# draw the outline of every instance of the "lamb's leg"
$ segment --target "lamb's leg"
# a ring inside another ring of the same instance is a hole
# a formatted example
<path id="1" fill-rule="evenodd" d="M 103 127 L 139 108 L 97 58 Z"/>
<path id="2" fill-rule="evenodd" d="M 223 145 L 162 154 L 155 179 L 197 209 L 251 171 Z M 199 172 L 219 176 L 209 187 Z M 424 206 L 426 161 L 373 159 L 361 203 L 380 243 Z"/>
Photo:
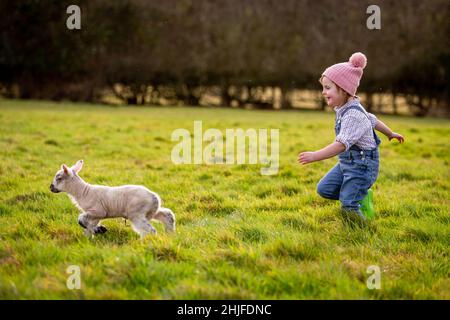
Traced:
<path id="1" fill-rule="evenodd" d="M 175 230 L 175 216 L 173 212 L 170 209 L 161 207 L 153 217 L 153 218 L 158 220 L 164 223 L 166 231 L 170 232 L 174 232 Z"/>
<path id="2" fill-rule="evenodd" d="M 78 223 L 85 229 L 84 234 L 89 238 L 93 238 L 91 237 L 95 234 L 105 233 L 107 229 L 103 226 L 99 225 L 99 223 L 100 219 L 93 217 L 87 213 L 83 213 L 79 215 L 78 219 Z"/>
<path id="3" fill-rule="evenodd" d="M 140 215 L 130 220 L 131 221 L 133 230 L 139 234 L 142 240 L 148 233 L 157 234 L 157 232 L 155 228 L 151 225 L 145 217 L 145 215 Z"/>

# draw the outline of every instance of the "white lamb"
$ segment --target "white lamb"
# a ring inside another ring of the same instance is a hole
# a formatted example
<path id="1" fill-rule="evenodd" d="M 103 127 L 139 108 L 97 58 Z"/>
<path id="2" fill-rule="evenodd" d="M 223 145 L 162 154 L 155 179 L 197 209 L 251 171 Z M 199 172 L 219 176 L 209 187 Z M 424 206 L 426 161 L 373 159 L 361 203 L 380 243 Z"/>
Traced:
<path id="1" fill-rule="evenodd" d="M 150 219 L 156 219 L 164 223 L 166 231 L 172 232 L 175 231 L 175 215 L 170 209 L 161 207 L 161 201 L 158 195 L 143 186 L 135 185 L 127 185 L 114 187 L 95 185 L 91 185 L 85 182 L 78 174 L 83 165 L 83 160 L 79 160 L 74 166 L 70 168 L 63 164 L 60 169 L 56 174 L 50 187 L 50 190 L 55 193 L 62 192 L 67 192 L 75 205 L 80 209 L 81 213 L 78 218 L 78 222 L 85 230 L 85 235 L 90 238 L 95 234 L 107 232 L 105 227 L 99 224 L 100 220 L 107 218 L 113 218 L 122 217 L 130 220 L 133 228 L 143 239 L 147 233 L 157 234 L 156 230 L 150 223 Z"/>

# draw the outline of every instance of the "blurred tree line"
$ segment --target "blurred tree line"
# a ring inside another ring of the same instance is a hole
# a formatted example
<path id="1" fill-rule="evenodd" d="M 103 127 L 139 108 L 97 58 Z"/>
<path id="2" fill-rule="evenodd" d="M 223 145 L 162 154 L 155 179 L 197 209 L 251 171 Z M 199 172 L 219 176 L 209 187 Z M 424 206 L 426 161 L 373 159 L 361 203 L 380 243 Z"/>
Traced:
<path id="1" fill-rule="evenodd" d="M 350 0 L 163 0 L 124 0 L 120 1 L 100 0 L 61 1 L 57 0 L 0 0 L 0 83 L 6 96 L 23 98 L 86 101 L 99 101 L 106 87 L 128 104 L 159 104 L 163 98 L 174 99 L 189 105 L 198 105 L 202 95 L 212 92 L 219 96 L 222 106 L 251 104 L 260 108 L 273 108 L 274 101 L 261 99 L 264 88 L 279 88 L 280 108 L 292 108 L 292 92 L 296 89 L 321 90 L 318 79 L 323 70 L 331 64 L 346 61 L 353 52 L 360 51 L 367 55 L 368 62 L 359 91 L 365 93 L 367 108 L 372 109 L 374 102 L 372 97 L 378 93 L 390 94 L 395 112 L 397 95 L 405 96 L 412 113 L 423 116 L 432 108 L 449 109 L 449 0 L 358 1 Z M 66 27 L 67 7 L 75 3 L 81 7 L 81 30 L 70 30 Z M 367 7 L 376 3 L 381 9 L 381 30 L 369 30 L 366 25 Z M 317 103 L 318 108 L 325 108 L 319 97 Z"/>

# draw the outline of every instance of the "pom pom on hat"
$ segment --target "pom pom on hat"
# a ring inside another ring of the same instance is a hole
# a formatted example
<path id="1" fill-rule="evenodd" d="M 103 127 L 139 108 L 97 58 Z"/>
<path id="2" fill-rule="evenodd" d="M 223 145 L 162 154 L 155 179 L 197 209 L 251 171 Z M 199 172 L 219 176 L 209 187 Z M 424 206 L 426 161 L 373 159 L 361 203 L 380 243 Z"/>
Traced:
<path id="1" fill-rule="evenodd" d="M 357 52 L 353 54 L 352 55 L 349 60 L 349 61 L 354 67 L 358 67 L 364 69 L 367 63 L 367 59 L 365 55 L 364 54 L 360 52 Z"/>

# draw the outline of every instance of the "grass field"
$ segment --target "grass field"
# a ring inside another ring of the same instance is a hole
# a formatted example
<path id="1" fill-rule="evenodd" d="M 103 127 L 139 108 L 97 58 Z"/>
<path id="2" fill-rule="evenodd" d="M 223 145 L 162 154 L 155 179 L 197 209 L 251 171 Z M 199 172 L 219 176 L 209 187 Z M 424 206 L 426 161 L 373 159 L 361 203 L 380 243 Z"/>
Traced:
<path id="1" fill-rule="evenodd" d="M 376 218 L 365 228 L 353 228 L 341 220 L 339 213 L 339 203 L 322 199 L 315 192 L 317 181 L 335 164 L 336 158 L 302 167 L 297 162 L 297 152 L 321 148 L 333 140 L 333 113 L 306 112 L 272 112 L 223 109 L 164 107 L 112 107 L 81 104 L 0 100 L 0 298 L 5 299 L 444 299 L 450 299 L 449 260 L 450 228 L 450 120 L 380 116 L 392 129 L 405 135 L 406 143 L 389 142 L 383 137 L 379 178 L 374 187 Z M 66 195 L 50 193 L 49 186 L 62 163 L 72 165 L 79 159 L 85 160 L 80 176 L 90 184 L 142 184 L 161 195 L 165 206 L 176 212 L 177 232 L 171 235 L 165 233 L 162 225 L 154 222 L 159 234 L 141 241 L 123 219 L 103 221 L 109 231 L 88 241 L 77 222 L 78 212 Z M 266 176 L 260 175 L 260 165 L 176 165 L 171 162 L 171 132 L 180 127 L 193 132 L 193 120 L 203 120 L 203 128 L 217 128 L 223 132 L 228 128 L 280 128 L 280 168 L 278 175 Z M 81 271 L 81 290 L 69 290 L 66 285 L 69 265 L 78 265 Z M 381 289 L 369 290 L 366 284 L 368 277 L 367 268 L 373 264 L 381 268 Z"/>

